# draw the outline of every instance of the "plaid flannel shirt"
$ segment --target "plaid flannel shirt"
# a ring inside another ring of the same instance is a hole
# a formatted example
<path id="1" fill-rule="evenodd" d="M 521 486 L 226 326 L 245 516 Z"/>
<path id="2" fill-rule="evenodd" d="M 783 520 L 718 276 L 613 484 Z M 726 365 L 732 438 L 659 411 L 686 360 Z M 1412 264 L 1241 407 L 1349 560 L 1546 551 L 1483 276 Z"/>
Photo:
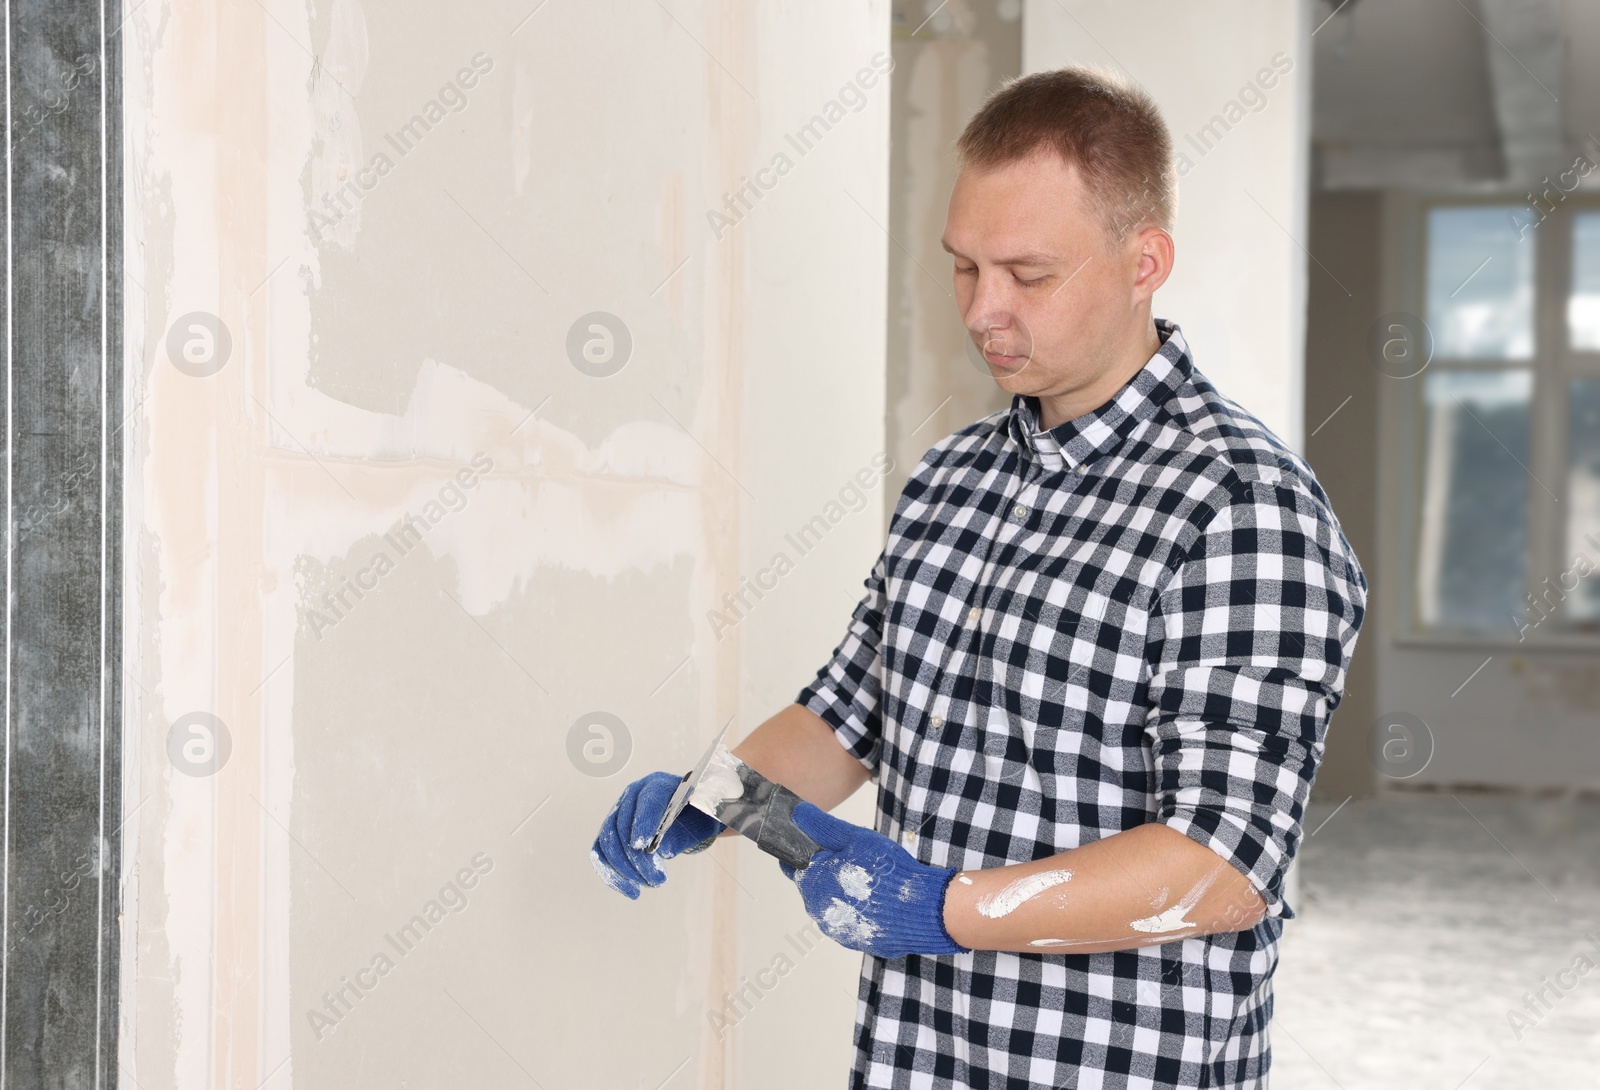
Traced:
<path id="1" fill-rule="evenodd" d="M 1207 847 L 1244 873 L 1268 906 L 1255 928 L 1104 954 L 977 952 L 862 960 L 852 1088 L 1227 1088 L 1264 1086 L 1270 1059 L 1271 982 L 1283 920 L 1294 915 L 1281 890 L 1365 607 L 1367 581 L 1312 471 L 1257 419 L 1218 392 L 1194 367 L 1177 325 L 1157 319 L 1162 347 L 1114 398 L 1090 414 L 1041 432 L 1036 399 L 1025 397 L 939 442 L 922 459 L 897 502 L 886 543 L 838 649 L 796 701 L 823 718 L 878 782 L 876 827 L 928 864 L 978 870 L 1044 858 L 1138 825 L 1160 821 Z"/>

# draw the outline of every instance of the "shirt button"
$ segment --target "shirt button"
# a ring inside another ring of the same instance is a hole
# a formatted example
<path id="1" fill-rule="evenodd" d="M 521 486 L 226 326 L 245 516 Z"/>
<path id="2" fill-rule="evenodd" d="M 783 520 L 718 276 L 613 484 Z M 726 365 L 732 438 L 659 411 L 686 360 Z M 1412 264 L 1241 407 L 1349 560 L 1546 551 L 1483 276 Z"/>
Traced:
<path id="1" fill-rule="evenodd" d="M 914 830 L 909 829 L 902 832 L 901 844 L 908 850 L 915 851 L 919 838 L 918 833 Z"/>
<path id="2" fill-rule="evenodd" d="M 1025 517 L 1027 513 L 1027 508 L 1023 505 L 1019 503 L 1013 507 L 1012 513 L 1017 519 L 1021 519 Z"/>
<path id="3" fill-rule="evenodd" d="M 944 717 L 937 715 L 933 715 L 930 720 L 930 725 L 935 729 L 940 729 L 944 724 Z"/>
<path id="4" fill-rule="evenodd" d="M 975 606 L 969 609 L 967 616 L 970 623 L 976 623 L 980 621 L 982 614 L 981 608 Z"/>

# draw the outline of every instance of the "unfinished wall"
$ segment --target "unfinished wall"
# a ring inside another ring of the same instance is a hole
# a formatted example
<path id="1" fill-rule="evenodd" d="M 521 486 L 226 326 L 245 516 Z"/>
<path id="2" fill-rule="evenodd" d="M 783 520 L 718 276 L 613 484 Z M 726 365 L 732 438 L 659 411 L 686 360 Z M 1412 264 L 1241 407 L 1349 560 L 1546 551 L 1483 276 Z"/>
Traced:
<path id="1" fill-rule="evenodd" d="M 129 689 L 122 1069 L 143 1088 L 412 1086 L 808 1087 L 839 1079 L 847 1062 L 856 955 L 818 944 L 751 1008 L 728 1020 L 724 998 L 808 921 L 775 863 L 731 843 L 672 866 L 671 883 L 631 903 L 600 885 L 587 856 L 598 823 L 626 781 L 659 767 L 681 772 L 730 715 L 737 738 L 798 691 L 837 639 L 879 544 L 880 524 L 845 489 L 883 448 L 884 220 L 886 216 L 888 13 L 885 3 L 797 9 L 725 3 L 439 5 L 149 0 L 128 17 Z M 822 512 L 827 538 L 800 556 L 782 535 Z M 743 576 L 765 590 L 735 607 Z"/>

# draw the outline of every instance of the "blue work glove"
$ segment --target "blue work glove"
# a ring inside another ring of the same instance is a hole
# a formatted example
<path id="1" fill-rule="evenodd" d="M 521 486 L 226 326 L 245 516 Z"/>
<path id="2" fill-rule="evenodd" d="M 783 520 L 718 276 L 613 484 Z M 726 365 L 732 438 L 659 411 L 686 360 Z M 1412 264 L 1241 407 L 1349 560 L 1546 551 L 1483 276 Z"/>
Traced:
<path id="1" fill-rule="evenodd" d="M 640 886 L 660 886 L 667 878 L 659 863 L 678 855 L 705 850 L 726 826 L 715 818 L 687 804 L 672 823 L 655 854 L 643 849 L 654 833 L 682 776 L 656 771 L 629 784 L 607 815 L 591 850 L 591 860 L 597 874 L 607 885 L 634 900 L 640 896 Z"/>
<path id="2" fill-rule="evenodd" d="M 878 832 L 840 820 L 804 800 L 793 811 L 794 823 L 822 847 L 802 872 L 780 861 L 781 870 L 798 885 L 807 911 L 825 933 L 847 948 L 890 959 L 912 954 L 936 955 L 968 952 L 947 933 L 943 921 L 945 894 L 958 869 L 933 867 L 920 862 L 901 846 Z"/>

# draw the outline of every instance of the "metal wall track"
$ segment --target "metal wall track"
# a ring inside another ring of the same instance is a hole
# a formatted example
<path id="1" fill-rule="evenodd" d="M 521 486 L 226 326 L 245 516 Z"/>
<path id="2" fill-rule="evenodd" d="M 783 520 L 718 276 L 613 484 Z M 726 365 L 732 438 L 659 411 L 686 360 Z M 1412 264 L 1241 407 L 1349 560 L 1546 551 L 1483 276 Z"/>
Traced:
<path id="1" fill-rule="evenodd" d="M 122 380 L 121 294 L 122 226 L 120 7 L 108 0 L 7 0 L 5 7 L 6 242 L 3 305 L 6 373 L 3 388 L 3 477 L 6 507 L 4 737 L 3 965 L 0 969 L 0 1089 L 115 1087 L 120 839 Z"/>

